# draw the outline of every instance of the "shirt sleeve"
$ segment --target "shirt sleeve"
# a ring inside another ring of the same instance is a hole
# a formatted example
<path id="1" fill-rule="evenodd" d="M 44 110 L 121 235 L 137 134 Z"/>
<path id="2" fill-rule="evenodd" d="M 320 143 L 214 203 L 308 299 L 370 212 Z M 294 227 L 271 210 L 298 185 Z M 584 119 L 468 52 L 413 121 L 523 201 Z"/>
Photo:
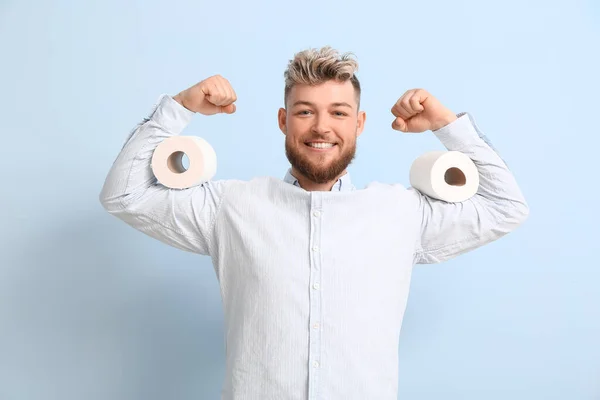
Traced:
<path id="1" fill-rule="evenodd" d="M 182 250 L 210 256 L 212 230 L 221 201 L 226 181 L 208 181 L 188 189 L 171 189 L 157 182 L 151 168 L 151 161 L 154 150 L 164 139 L 180 134 L 190 122 L 195 113 L 185 108 L 170 96 L 163 94 L 148 116 L 141 121 L 131 132 L 109 171 L 99 197 L 101 203 L 105 210 L 134 228 L 164 243 Z"/>
<path id="2" fill-rule="evenodd" d="M 476 194 L 463 202 L 448 202 L 432 198 L 421 193 L 413 187 L 408 188 L 417 210 L 419 230 L 414 260 L 416 264 L 426 264 L 442 262 L 477 248 L 500 238 L 515 229 L 528 217 L 529 207 L 512 173 L 486 136 L 480 131 L 471 115 L 467 113 L 460 113 L 455 121 L 438 130 L 433 132 L 449 151 L 459 151 L 466 155 L 473 161 L 479 172 L 480 185 Z"/>

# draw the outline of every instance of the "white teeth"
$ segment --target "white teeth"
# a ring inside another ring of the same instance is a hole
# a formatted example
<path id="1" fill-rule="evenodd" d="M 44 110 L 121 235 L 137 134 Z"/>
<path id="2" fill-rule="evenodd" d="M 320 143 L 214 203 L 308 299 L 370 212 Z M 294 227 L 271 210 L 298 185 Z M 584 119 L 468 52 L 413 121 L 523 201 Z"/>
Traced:
<path id="1" fill-rule="evenodd" d="M 318 148 L 330 148 L 334 146 L 334 144 L 332 143 L 309 143 L 307 144 L 311 147 Z"/>

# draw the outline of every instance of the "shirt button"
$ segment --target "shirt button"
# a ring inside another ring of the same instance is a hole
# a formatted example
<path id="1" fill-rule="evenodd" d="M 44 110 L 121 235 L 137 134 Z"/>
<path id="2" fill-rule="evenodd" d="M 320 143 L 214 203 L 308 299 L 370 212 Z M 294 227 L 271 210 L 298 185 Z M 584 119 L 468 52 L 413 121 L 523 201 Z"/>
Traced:
<path id="1" fill-rule="evenodd" d="M 314 360 L 313 365 L 315 368 L 318 367 L 319 367 L 319 362 L 317 361 L 315 361 Z"/>
<path id="2" fill-rule="evenodd" d="M 315 323 L 313 326 L 314 329 L 318 329 L 319 327 L 319 323 Z"/>
<path id="3" fill-rule="evenodd" d="M 319 248 L 315 246 L 316 247 L 314 247 L 311 249 L 316 252 L 320 249 Z"/>
<path id="4" fill-rule="evenodd" d="M 319 283 L 315 283 L 314 285 L 313 283 L 313 288 L 317 290 L 321 287 L 320 286 Z"/>
<path id="5" fill-rule="evenodd" d="M 318 211 L 314 211 L 313 214 L 315 217 L 319 217 L 320 216 L 320 212 Z"/>

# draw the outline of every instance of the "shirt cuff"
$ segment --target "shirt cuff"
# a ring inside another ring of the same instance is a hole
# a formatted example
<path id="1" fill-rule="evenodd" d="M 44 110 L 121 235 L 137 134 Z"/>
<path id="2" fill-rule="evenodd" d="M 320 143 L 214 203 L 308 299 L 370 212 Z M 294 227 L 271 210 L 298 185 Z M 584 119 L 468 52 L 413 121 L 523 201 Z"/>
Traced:
<path id="1" fill-rule="evenodd" d="M 443 127 L 433 132 L 448 150 L 458 150 L 480 138 L 467 113 L 463 112 L 458 114 L 457 115 L 457 119 Z"/>
<path id="2" fill-rule="evenodd" d="M 169 132 L 177 135 L 181 133 L 190 122 L 195 112 L 189 110 L 175 100 L 169 94 L 162 94 L 159 98 L 157 106 L 150 119 L 162 127 Z"/>

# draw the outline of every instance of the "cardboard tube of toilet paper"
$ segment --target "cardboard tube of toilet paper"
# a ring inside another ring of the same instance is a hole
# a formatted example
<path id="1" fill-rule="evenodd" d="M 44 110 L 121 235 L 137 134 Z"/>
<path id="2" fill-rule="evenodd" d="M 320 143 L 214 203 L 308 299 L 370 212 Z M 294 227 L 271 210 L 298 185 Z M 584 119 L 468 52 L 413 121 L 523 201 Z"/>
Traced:
<path id="1" fill-rule="evenodd" d="M 421 192 L 433 198 L 449 202 L 461 202 L 466 200 L 476 194 L 479 186 L 479 174 L 475 165 L 471 159 L 463 153 L 456 151 L 434 151 L 425 153 L 417 158 L 413 163 L 410 170 L 410 182 L 412 186 Z"/>
<path id="2" fill-rule="evenodd" d="M 201 138 L 192 136 L 172 136 L 162 141 L 154 150 L 151 162 L 152 170 L 159 183 L 167 187 L 175 189 L 183 189 L 193 187 L 212 179 L 216 173 L 217 161 L 216 153 L 210 144 L 205 140 Z M 183 166 L 182 159 L 184 154 L 188 157 L 189 165 L 187 169 Z"/>

